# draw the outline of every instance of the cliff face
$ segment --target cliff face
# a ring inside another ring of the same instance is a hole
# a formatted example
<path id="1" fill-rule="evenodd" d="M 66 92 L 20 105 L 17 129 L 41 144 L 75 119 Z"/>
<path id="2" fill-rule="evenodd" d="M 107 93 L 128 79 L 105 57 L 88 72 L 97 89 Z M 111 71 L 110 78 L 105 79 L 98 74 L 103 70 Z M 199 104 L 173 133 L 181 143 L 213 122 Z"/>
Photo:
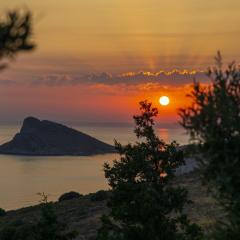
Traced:
<path id="1" fill-rule="evenodd" d="M 41 121 L 38 118 L 29 117 L 24 120 L 20 133 L 17 133 L 11 141 L 4 144 L 0 146 L 0 153 L 6 154 L 27 155 L 89 155 L 107 153 L 114 152 L 114 147 L 96 139 L 88 135 L 73 129 L 57 123 L 45 120 Z"/>

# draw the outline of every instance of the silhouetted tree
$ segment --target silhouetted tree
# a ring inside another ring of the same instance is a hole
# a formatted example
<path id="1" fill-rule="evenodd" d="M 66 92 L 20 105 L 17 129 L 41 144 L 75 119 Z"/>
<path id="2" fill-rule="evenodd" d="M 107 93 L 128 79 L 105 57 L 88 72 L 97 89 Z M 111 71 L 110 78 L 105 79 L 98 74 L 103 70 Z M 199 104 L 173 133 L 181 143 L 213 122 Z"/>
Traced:
<path id="1" fill-rule="evenodd" d="M 63 223 L 59 222 L 55 212 L 53 203 L 44 203 L 42 207 L 41 214 L 42 214 L 41 218 L 36 227 L 37 231 L 36 232 L 36 240 L 70 240 L 75 238 L 77 234 L 73 231 L 67 231 L 67 225 Z"/>
<path id="2" fill-rule="evenodd" d="M 1 19 L 0 24 L 0 71 L 6 68 L 8 65 L 6 61 L 1 63 L 4 59 L 8 59 L 12 60 L 18 52 L 27 51 L 34 49 L 35 45 L 31 42 L 32 30 L 32 24 L 31 15 L 29 12 L 25 13 L 22 13 L 18 11 L 11 11 L 6 16 L 5 20 Z M 17 231 L 17 228 L 13 226 L 9 226 L 3 230 L 0 234 L 0 239 L 19 239 L 19 240 L 23 239 L 27 240 L 32 239 L 29 234 L 30 238 L 26 238 L 26 236 L 23 232 L 24 237 L 22 239 L 21 236 L 22 232 Z M 7 214 L 0 207 L 0 215 Z M 21 228 L 24 232 L 25 227 Z"/>
<path id="3" fill-rule="evenodd" d="M 43 203 L 41 207 L 41 217 L 39 222 L 37 223 L 36 228 L 37 229 L 36 234 L 36 240 L 70 240 L 75 238 L 77 234 L 76 232 L 72 231 L 67 231 L 67 226 L 65 223 L 59 222 L 59 221 L 55 212 L 54 205 L 53 203 L 49 203 L 48 201 L 48 197 L 45 193 L 41 193 L 39 194 L 42 198 L 41 202 Z"/>
<path id="4" fill-rule="evenodd" d="M 102 225 L 98 235 L 98 240 L 144 240 L 149 239 L 154 240 L 199 239 L 200 235 L 200 230 L 198 226 L 190 223 L 186 216 L 182 212 L 183 208 L 188 202 L 186 189 L 174 185 L 171 180 L 174 178 L 175 169 L 180 165 L 184 164 L 183 153 L 177 150 L 177 146 L 176 142 L 168 144 L 158 138 L 154 131 L 154 119 L 158 114 L 158 110 L 152 107 L 151 103 L 144 101 L 140 103 L 141 114 L 134 117 L 136 125 L 135 132 L 139 141 L 134 144 L 128 144 L 124 146 L 117 142 L 115 144 L 116 148 L 120 155 L 120 159 L 114 161 L 112 167 L 106 162 L 104 166 L 105 175 L 112 190 L 108 205 L 111 210 L 109 215 L 102 216 Z"/>
<path id="5" fill-rule="evenodd" d="M 231 63 L 225 70 L 223 70 L 221 54 L 219 52 L 216 58 L 217 63 L 216 67 L 209 69 L 208 75 L 211 79 L 211 85 L 203 87 L 197 82 L 195 82 L 190 97 L 192 100 L 192 104 L 189 108 L 180 109 L 181 123 L 184 128 L 190 133 L 191 137 L 198 145 L 202 153 L 201 163 L 203 174 L 203 179 L 214 192 L 216 198 L 226 211 L 229 220 L 229 224 L 225 223 L 223 226 L 218 225 L 218 229 L 221 233 L 215 238 L 224 239 L 239 239 L 240 233 L 240 70 L 235 63 Z"/>
<path id="6" fill-rule="evenodd" d="M 24 51 L 32 50 L 35 46 L 31 41 L 32 33 L 32 20 L 30 12 L 28 12 L 12 11 L 7 14 L 6 19 L 0 22 L 0 61 L 4 59 L 14 59 L 17 53 Z M 0 64 L 0 70 L 1 70 L 7 67 L 7 63 L 5 62 Z"/>

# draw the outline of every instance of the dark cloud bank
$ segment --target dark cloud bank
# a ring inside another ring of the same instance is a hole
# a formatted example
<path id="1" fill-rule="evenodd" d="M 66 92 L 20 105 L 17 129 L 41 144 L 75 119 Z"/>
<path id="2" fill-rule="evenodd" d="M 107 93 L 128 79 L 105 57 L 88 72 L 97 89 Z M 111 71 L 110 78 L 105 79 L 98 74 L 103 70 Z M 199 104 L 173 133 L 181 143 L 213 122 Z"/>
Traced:
<path id="1" fill-rule="evenodd" d="M 112 75 L 108 73 L 95 74 L 77 75 L 59 74 L 55 74 L 40 76 L 35 79 L 28 81 L 21 81 L 21 83 L 13 80 L 1 80 L 0 83 L 2 85 L 6 85 L 23 84 L 33 86 L 50 86 L 54 87 L 61 86 L 73 86 L 83 84 L 92 85 L 96 84 L 113 85 L 117 85 L 122 84 L 131 86 L 136 85 L 150 83 L 172 86 L 170 85 L 178 86 L 192 83 L 194 79 L 201 82 L 205 83 L 209 81 L 208 77 L 207 77 L 205 72 L 201 71 L 189 71 L 185 70 L 181 71 L 176 70 L 169 72 L 161 71 L 156 73 L 146 72 L 139 72 L 137 73 L 131 72 L 119 75 Z"/>
<path id="2" fill-rule="evenodd" d="M 202 82 L 206 82 L 209 80 L 205 73 L 200 71 L 196 72 L 194 71 L 190 72 L 186 71 L 176 71 L 168 72 L 160 71 L 162 72 L 154 73 L 146 72 L 130 73 L 114 76 L 108 73 L 102 73 L 98 75 L 96 74 L 91 74 L 79 76 L 63 75 L 51 75 L 45 76 L 31 82 L 31 84 L 36 85 L 59 86 L 69 85 L 90 84 L 96 84 L 115 85 L 122 84 L 131 85 L 135 85 L 149 83 L 156 83 L 164 85 L 177 85 L 188 84 L 192 83 L 194 79 Z"/>

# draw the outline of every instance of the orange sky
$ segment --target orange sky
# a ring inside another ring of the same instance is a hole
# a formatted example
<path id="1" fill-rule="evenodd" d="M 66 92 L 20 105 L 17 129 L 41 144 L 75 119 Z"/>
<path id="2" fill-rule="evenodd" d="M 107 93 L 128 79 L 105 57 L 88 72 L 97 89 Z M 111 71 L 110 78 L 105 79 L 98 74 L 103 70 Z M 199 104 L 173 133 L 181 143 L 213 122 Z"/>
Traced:
<path id="1" fill-rule="evenodd" d="M 171 0 L 167 1 L 151 0 L 58 0 L 39 1 L 35 0 L 2 0 L 0 8 L 1 14 L 12 8 L 28 8 L 33 12 L 34 20 L 34 40 L 38 46 L 36 51 L 18 57 L 16 62 L 12 63 L 10 68 L 0 74 L 0 121 L 9 120 L 19 120 L 29 115 L 55 120 L 98 121 L 130 121 L 132 115 L 136 113 L 139 101 L 146 98 L 160 108 L 161 122 L 177 121 L 176 109 L 185 105 L 188 101 L 185 97 L 194 76 L 199 80 L 206 81 L 202 71 L 213 63 L 213 57 L 220 48 L 227 62 L 233 60 L 239 61 L 240 53 L 239 47 L 240 33 L 239 29 L 240 19 L 240 0 L 204 0 L 200 1 L 192 0 Z M 168 107 L 161 107 L 158 103 L 158 98 L 162 95 L 168 95 L 172 101 Z M 189 71 L 197 70 L 196 75 L 182 73 L 185 68 Z M 176 68 L 181 72 L 166 73 Z"/>

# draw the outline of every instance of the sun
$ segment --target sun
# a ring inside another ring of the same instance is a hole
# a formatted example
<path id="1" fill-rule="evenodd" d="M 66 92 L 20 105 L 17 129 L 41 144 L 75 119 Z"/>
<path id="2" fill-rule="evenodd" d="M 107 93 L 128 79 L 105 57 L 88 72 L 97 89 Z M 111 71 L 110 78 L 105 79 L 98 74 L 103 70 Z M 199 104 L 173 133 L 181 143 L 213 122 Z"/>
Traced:
<path id="1" fill-rule="evenodd" d="M 159 101 L 160 105 L 165 106 L 167 106 L 170 102 L 170 101 L 169 97 L 165 96 L 161 96 L 159 99 Z"/>

